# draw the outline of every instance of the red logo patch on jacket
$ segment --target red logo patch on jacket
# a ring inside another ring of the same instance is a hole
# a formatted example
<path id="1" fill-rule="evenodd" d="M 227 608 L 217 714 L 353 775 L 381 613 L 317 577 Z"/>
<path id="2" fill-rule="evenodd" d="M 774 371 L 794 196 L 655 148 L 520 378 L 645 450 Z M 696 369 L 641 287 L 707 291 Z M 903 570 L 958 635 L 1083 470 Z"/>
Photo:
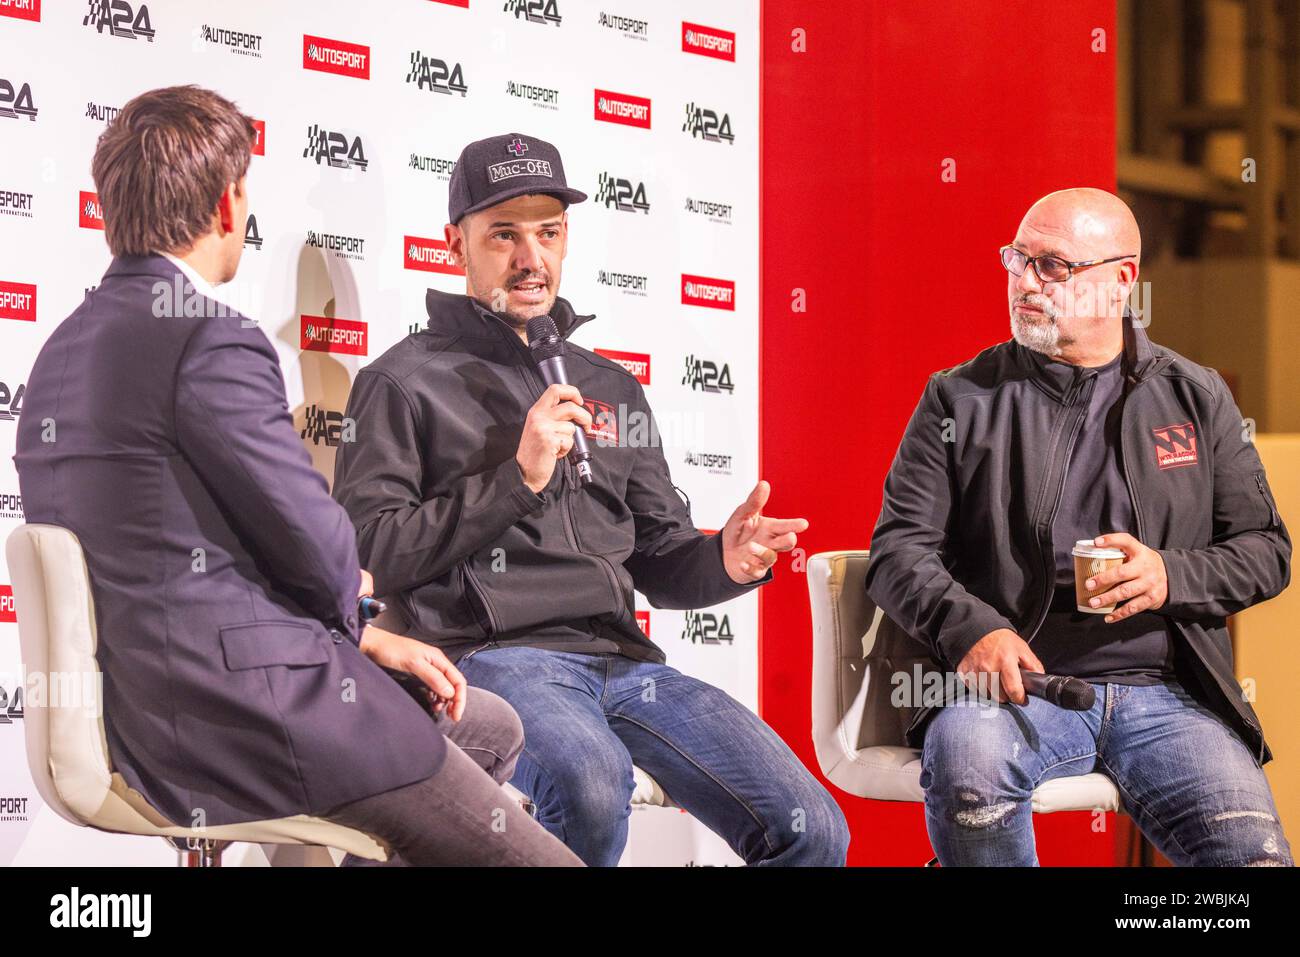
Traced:
<path id="1" fill-rule="evenodd" d="M 606 445 L 618 445 L 618 411 L 607 402 L 602 402 L 598 399 L 586 399 L 583 404 L 587 411 L 591 413 L 591 428 L 587 429 L 587 435 Z"/>
<path id="2" fill-rule="evenodd" d="M 1160 469 L 1165 469 L 1196 464 L 1198 460 L 1196 437 L 1194 426 L 1190 422 L 1182 424 L 1160 427 L 1153 430 L 1157 464 Z"/>

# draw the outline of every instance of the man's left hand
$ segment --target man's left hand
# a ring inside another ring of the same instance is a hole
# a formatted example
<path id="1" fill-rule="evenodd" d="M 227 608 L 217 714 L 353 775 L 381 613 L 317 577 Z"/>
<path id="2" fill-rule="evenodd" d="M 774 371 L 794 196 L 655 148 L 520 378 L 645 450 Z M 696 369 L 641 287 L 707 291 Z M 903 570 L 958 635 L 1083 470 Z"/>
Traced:
<path id="1" fill-rule="evenodd" d="M 1121 549 L 1127 555 L 1124 562 L 1087 580 L 1085 585 L 1090 591 L 1100 587 L 1109 589 L 1091 598 L 1088 603 L 1094 607 L 1104 606 L 1114 602 L 1124 602 L 1103 619 L 1108 623 L 1121 620 L 1144 611 L 1159 609 L 1168 597 L 1166 571 L 1162 556 L 1156 550 L 1150 549 L 1130 534 L 1118 532 L 1096 537 L 1093 544 Z"/>
<path id="2" fill-rule="evenodd" d="M 798 534 L 809 528 L 806 519 L 777 519 L 763 516 L 761 512 L 770 494 L 770 484 L 760 480 L 745 502 L 731 515 L 721 532 L 724 566 L 730 578 L 739 584 L 750 584 L 763 578 L 777 559 L 779 553 L 791 551 L 795 546 Z"/>

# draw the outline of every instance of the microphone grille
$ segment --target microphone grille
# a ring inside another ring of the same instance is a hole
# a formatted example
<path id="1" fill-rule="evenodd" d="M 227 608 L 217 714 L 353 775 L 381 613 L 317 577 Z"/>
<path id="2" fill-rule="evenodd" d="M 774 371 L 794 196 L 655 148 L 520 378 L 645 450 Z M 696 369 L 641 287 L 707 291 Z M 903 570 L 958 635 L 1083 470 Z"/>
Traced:
<path id="1" fill-rule="evenodd" d="M 1064 681 L 1060 690 L 1060 703 L 1062 707 L 1072 710 L 1085 711 L 1092 708 L 1096 699 L 1095 689 L 1088 682 L 1075 678 L 1069 678 Z"/>
<path id="2" fill-rule="evenodd" d="M 564 351 L 564 342 L 553 319 L 548 314 L 529 319 L 526 324 L 526 335 L 535 360 L 540 361 L 562 355 Z"/>

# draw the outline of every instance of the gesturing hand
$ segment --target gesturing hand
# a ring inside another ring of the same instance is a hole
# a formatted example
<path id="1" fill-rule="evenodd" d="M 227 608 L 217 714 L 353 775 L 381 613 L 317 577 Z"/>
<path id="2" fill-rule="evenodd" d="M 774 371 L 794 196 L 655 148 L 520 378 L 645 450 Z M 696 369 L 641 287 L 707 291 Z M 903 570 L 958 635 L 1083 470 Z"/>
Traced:
<path id="1" fill-rule="evenodd" d="M 764 577 L 781 552 L 788 552 L 796 546 L 797 534 L 809 528 L 806 519 L 778 519 L 766 517 L 761 514 L 770 494 L 770 484 L 760 480 L 744 503 L 733 512 L 721 532 L 724 566 L 730 578 L 740 584 L 749 584 Z"/>

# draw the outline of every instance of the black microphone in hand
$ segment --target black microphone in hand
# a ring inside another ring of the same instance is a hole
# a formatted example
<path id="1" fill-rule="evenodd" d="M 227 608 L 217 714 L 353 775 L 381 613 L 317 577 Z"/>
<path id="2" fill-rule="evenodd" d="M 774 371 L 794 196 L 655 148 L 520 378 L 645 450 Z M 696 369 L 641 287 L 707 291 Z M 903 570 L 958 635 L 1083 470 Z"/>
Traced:
<path id="1" fill-rule="evenodd" d="M 564 355 L 565 344 L 553 319 L 548 314 L 527 320 L 526 333 L 530 350 L 543 381 L 548 387 L 555 384 L 568 384 Z M 586 485 L 593 482 L 591 454 L 584 429 L 581 425 L 575 424 L 574 443 L 568 457 L 575 464 L 581 484 Z"/>
<path id="2" fill-rule="evenodd" d="M 1064 709 L 1079 711 L 1086 711 L 1093 707 L 1096 697 L 1095 690 L 1092 685 L 1078 678 L 1045 674 L 1021 670 L 1020 674 L 1026 694 L 1042 698 Z"/>

